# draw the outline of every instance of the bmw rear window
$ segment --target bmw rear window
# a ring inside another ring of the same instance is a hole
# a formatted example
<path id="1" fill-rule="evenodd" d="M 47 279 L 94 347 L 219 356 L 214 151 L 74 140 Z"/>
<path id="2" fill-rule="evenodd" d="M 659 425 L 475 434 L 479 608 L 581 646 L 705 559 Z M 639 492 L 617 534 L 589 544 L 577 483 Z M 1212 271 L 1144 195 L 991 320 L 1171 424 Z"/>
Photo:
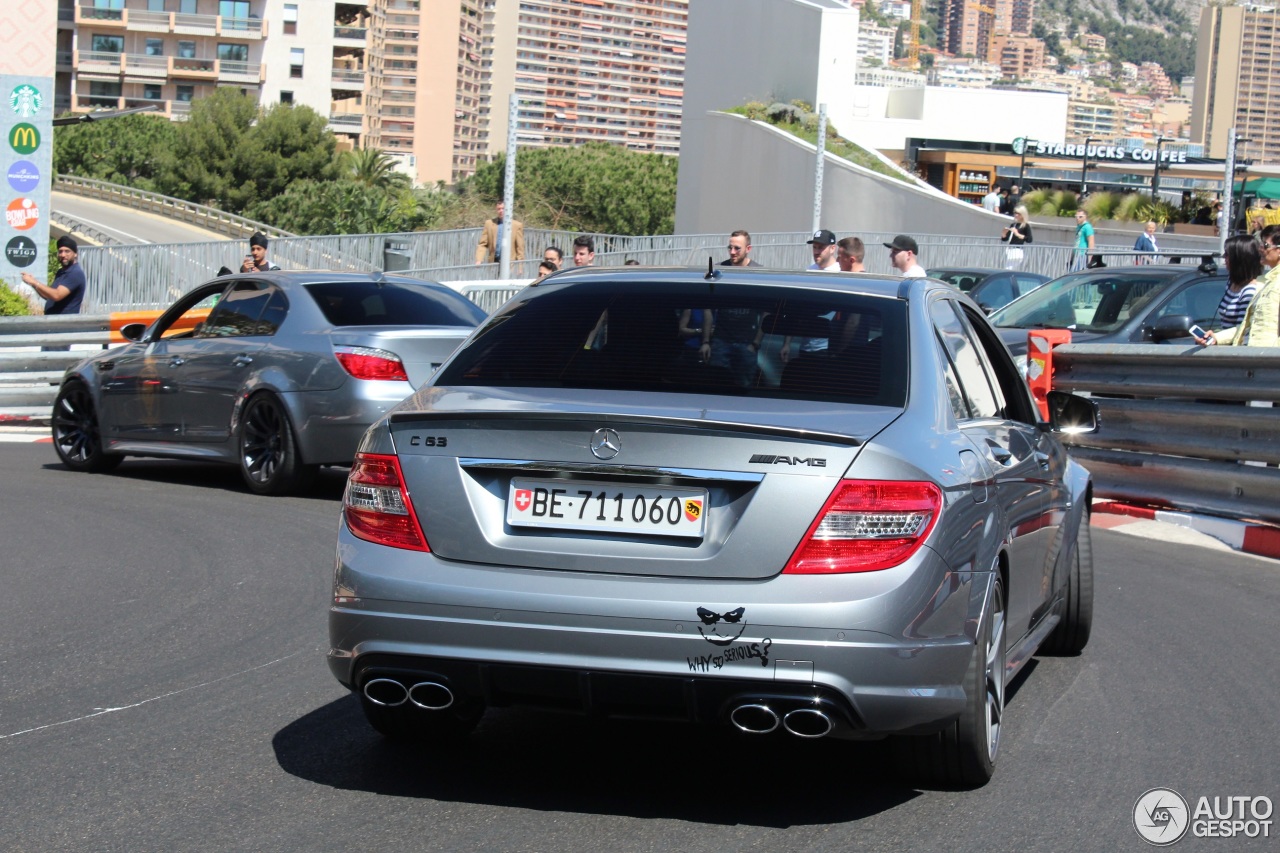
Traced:
<path id="1" fill-rule="evenodd" d="M 410 326 L 455 326 L 474 327 L 486 318 L 486 313 L 465 297 L 441 286 L 418 285 L 405 282 L 354 281 L 307 284 L 305 288 L 315 301 L 328 322 L 335 326 L 405 325 Z"/>
<path id="2" fill-rule="evenodd" d="M 890 298 L 810 289 L 695 282 L 681 285 L 630 280 L 610 283 L 592 282 L 535 288 L 507 304 L 433 381 L 436 386 L 553 387 L 739 395 L 900 407 L 904 406 L 907 380 L 907 319 L 905 302 Z"/>

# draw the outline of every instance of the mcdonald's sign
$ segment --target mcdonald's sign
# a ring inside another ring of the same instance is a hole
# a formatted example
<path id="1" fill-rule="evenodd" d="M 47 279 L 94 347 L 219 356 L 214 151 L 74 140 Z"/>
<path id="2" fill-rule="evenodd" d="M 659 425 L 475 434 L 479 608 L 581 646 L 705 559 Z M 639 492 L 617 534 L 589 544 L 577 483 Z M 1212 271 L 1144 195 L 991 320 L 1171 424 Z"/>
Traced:
<path id="1" fill-rule="evenodd" d="M 40 147 L 40 134 L 36 127 L 28 123 L 20 123 L 13 126 L 9 133 L 9 143 L 12 149 L 21 155 L 30 155 Z"/>

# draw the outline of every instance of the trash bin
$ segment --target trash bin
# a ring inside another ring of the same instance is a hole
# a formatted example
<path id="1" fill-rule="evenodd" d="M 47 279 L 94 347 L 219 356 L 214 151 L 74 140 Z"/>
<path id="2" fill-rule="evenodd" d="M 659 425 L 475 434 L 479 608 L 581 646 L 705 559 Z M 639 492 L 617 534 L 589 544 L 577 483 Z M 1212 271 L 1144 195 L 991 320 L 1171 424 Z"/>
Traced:
<path id="1" fill-rule="evenodd" d="M 408 244 L 387 240 L 384 246 L 384 263 L 383 270 L 387 272 L 395 272 L 408 270 L 412 268 L 412 255 L 409 250 Z"/>

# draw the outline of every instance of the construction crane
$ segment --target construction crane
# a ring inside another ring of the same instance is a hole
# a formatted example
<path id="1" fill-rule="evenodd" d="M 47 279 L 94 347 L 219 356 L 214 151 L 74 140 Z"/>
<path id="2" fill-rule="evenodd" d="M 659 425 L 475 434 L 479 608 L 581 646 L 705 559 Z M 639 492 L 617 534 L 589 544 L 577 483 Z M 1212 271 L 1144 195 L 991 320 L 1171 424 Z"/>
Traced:
<path id="1" fill-rule="evenodd" d="M 922 17 L 922 0 L 912 0 L 910 24 L 910 41 L 908 49 L 908 56 L 909 66 L 913 69 L 918 69 L 920 65 L 919 55 L 920 47 L 920 29 Z"/>

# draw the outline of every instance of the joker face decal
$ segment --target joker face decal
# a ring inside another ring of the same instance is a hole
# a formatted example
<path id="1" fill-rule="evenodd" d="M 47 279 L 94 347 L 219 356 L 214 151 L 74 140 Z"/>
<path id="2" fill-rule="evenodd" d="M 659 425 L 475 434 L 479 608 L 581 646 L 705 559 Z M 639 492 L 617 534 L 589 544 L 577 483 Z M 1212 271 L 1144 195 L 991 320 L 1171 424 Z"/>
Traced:
<path id="1" fill-rule="evenodd" d="M 726 646 L 739 638 L 745 630 L 745 624 L 741 621 L 745 611 L 745 607 L 740 607 L 722 614 L 707 609 L 699 606 L 696 611 L 701 623 L 697 628 L 705 640 L 717 646 Z"/>

